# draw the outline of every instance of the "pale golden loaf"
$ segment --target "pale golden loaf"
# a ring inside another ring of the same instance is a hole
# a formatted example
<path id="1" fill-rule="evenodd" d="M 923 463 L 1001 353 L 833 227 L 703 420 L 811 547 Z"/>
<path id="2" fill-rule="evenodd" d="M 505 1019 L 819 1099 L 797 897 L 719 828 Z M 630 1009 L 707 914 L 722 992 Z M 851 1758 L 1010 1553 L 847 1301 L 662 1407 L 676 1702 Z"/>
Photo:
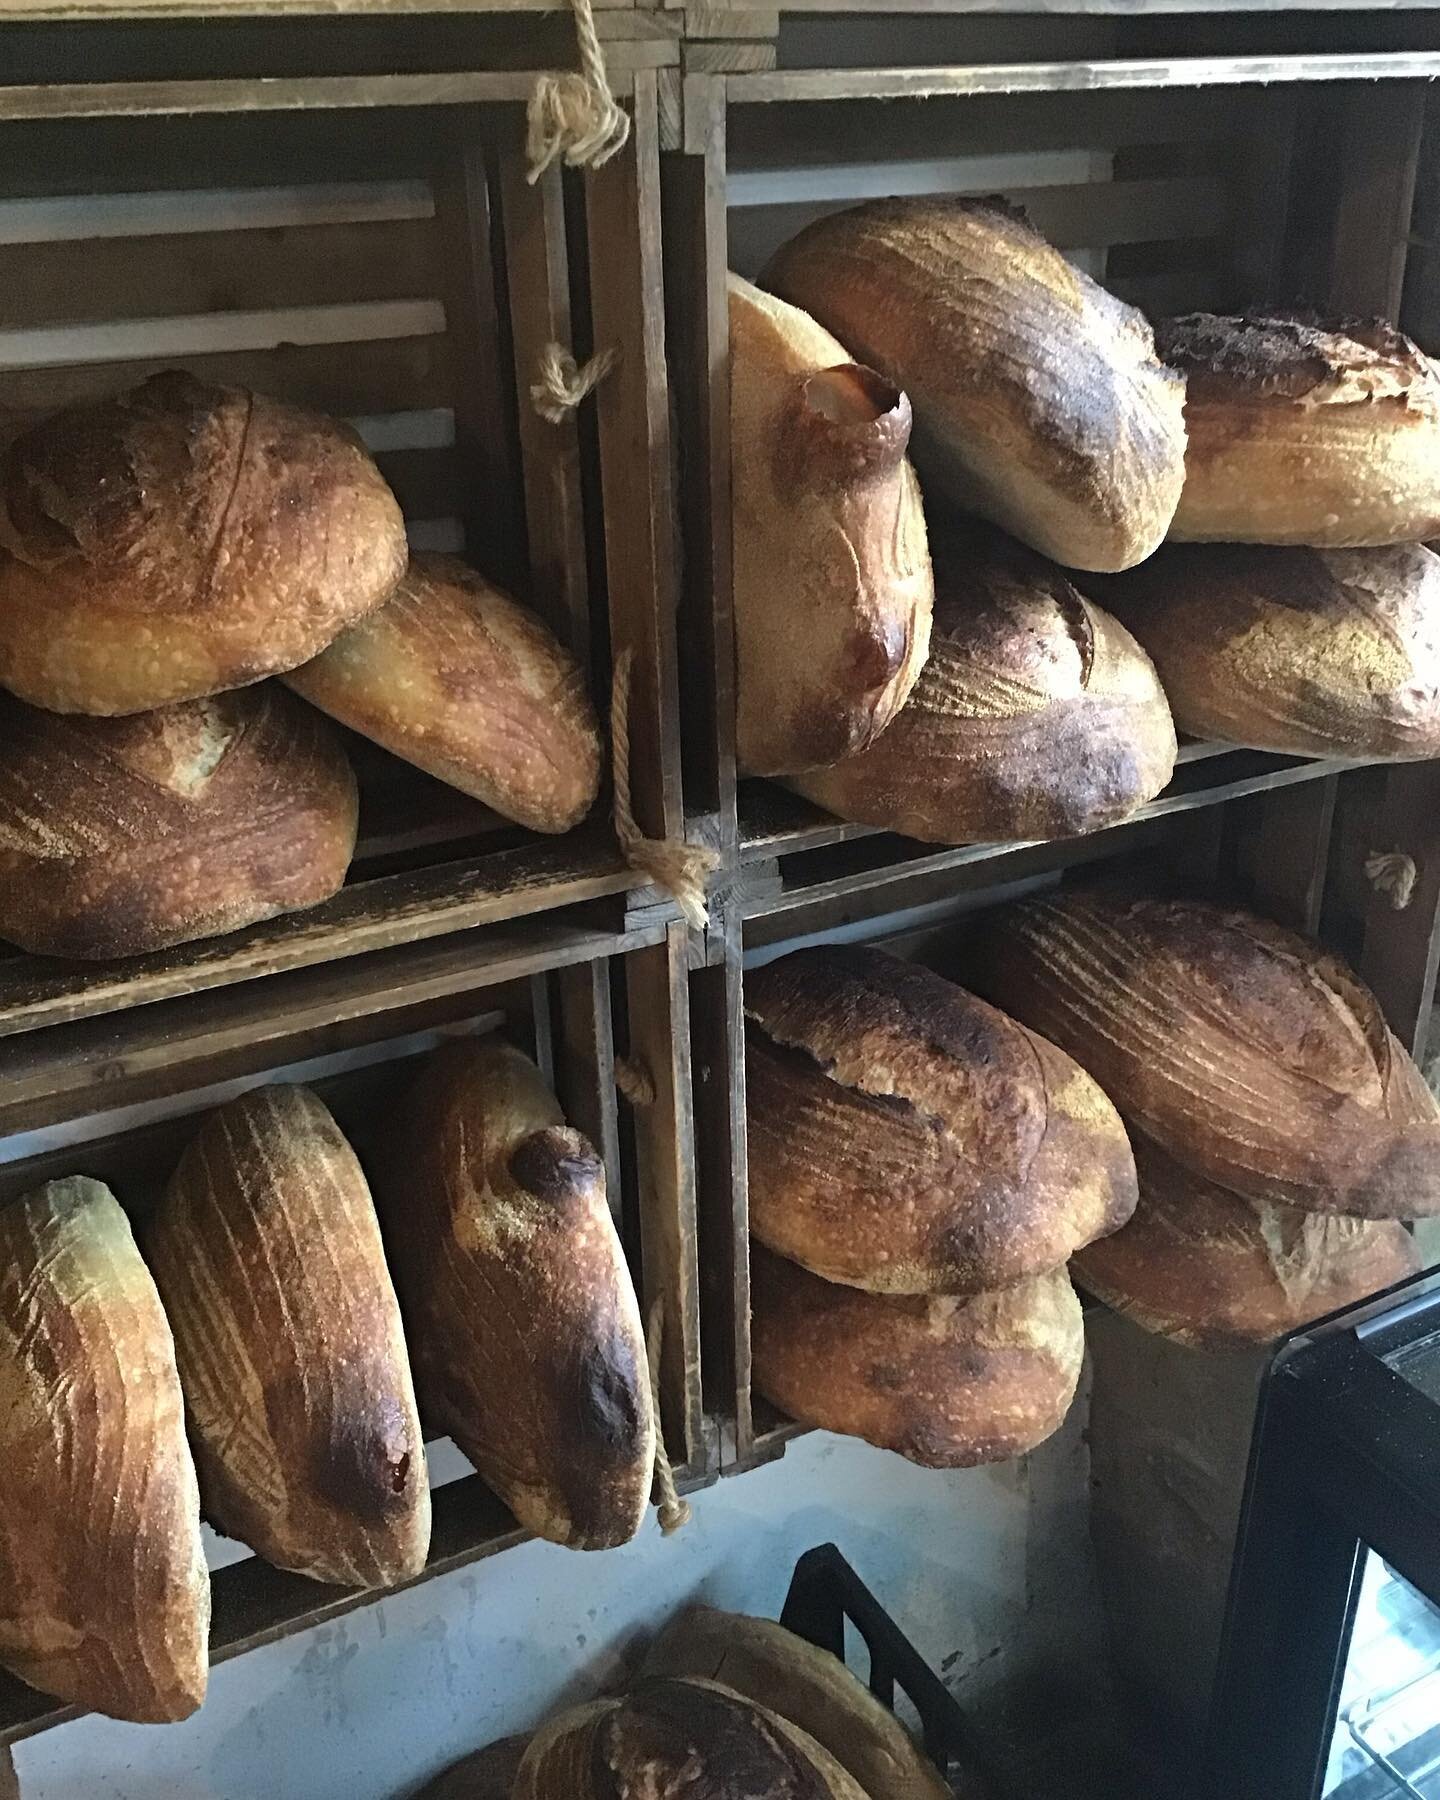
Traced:
<path id="1" fill-rule="evenodd" d="M 1421 540 L 1440 531 L 1440 370 L 1409 338 L 1384 321 L 1313 323 L 1290 317 L 1197 314 L 1164 321 L 1155 327 L 1160 353 L 1187 377 L 1185 483 L 1171 531 L 1176 540 L 1305 545 L 1327 548 L 1386 545 Z"/>
<path id="2" fill-rule="evenodd" d="M 852 362 L 844 347 L 806 315 L 732 275 L 729 286 L 734 613 L 737 661 L 737 743 L 740 766 L 750 774 L 779 774 L 828 762 L 861 749 L 883 731 L 904 701 L 926 659 L 933 589 L 920 489 L 904 454 L 911 429 L 910 401 L 894 385 Z"/>
<path id="3" fill-rule="evenodd" d="M 1135 1153 L 1141 1180 L 1141 1200 L 1133 1221 L 1112 1238 L 1088 1246 L 1077 1255 L 1071 1270 L 1082 1287 L 1144 1328 L 1195 1348 L 1218 1350 L 1267 1343 L 1318 1318 L 1351 1305 L 1419 1271 L 1422 1263 L 1413 1238 L 1398 1220 L 1375 1222 L 1242 1198 L 1185 1169 L 1155 1145 L 1137 1135 Z"/>
<path id="4" fill-rule="evenodd" d="M 984 948 L 982 988 L 993 1001 L 1058 1043 L 1088 1069 L 1131 1123 L 1193 1172 L 1249 1199 L 1378 1219 L 1423 1217 L 1440 1212 L 1440 1109 L 1412 1060 L 1389 1031 L 1373 996 L 1342 963 L 1303 939 L 1255 915 L 1206 903 L 1081 890 L 1023 901 L 1001 912 Z"/>
<path id="5" fill-rule="evenodd" d="M 1192 736 L 1287 752 L 1334 756 L 1428 759 L 1440 755 L 1440 557 L 1420 545 L 1330 551 L 1219 544 L 1166 547 L 1139 568 L 1106 581 L 1102 597 L 1154 659 L 1179 729 Z"/>
<path id="6" fill-rule="evenodd" d="M 282 690 L 269 685 L 120 719 L 64 717 L 0 694 L 0 936 L 33 953 L 102 959 L 139 954 L 227 931 L 323 900 L 341 888 L 353 852 L 357 817 L 356 783 L 331 725 Z"/>
<path id="7" fill-rule="evenodd" d="M 102 1183 L 78 1176 L 50 1183 L 0 1208 L 0 1372 L 7 1397 L 0 1415 L 0 1664 L 37 1688 L 83 1707 L 141 1723 L 182 1720 L 202 1702 L 207 1682 L 210 1585 L 200 1534 L 199 1502 L 171 1336 L 158 1295 L 118 1202 Z"/>
<path id="8" fill-rule="evenodd" d="M 321 1100 L 304 1087 L 279 1084 L 256 1088 L 213 1112 L 190 1143 L 141 1237 L 172 1328 L 206 1517 L 220 1530 L 247 1543 L 270 1563 L 322 1581 L 369 1589 L 412 1578 L 423 1570 L 429 1543 L 430 1503 L 423 1442 L 397 1303 L 384 1258 L 374 1204 L 356 1156 Z"/>
<path id="9" fill-rule="evenodd" d="M 238 389 L 211 386 L 171 371 L 121 395 L 69 408 L 12 441 L 0 464 L 0 683 L 35 704 L 63 712 L 126 714 L 234 688 L 307 661 L 343 628 L 383 601 L 406 567 L 406 538 L 399 506 L 356 434 L 341 423 Z"/>
<path id="10" fill-rule="evenodd" d="M 538 617 L 457 559 L 418 553 L 394 593 L 382 607 L 340 634 L 319 656 L 284 677 L 289 687 L 340 722 L 524 826 L 543 832 L 564 832 L 586 815 L 599 790 L 601 754 L 599 727 L 580 665 Z"/>
<path id="11" fill-rule="evenodd" d="M 1087 599 L 1051 564 L 998 535 L 934 544 L 937 593 L 928 660 L 903 708 L 878 740 L 853 757 L 787 778 L 787 785 L 846 820 L 940 843 L 1051 839 L 1092 831 L 1118 822 L 1160 793 L 1172 774 L 1177 744 L 1169 707 L 1151 659 L 1123 626 Z"/>
<path id="12" fill-rule="evenodd" d="M 1129 1144 L 1119 1116 L 1096 1082 L 1064 1052 L 936 973 L 871 947 L 831 946 L 800 950 L 747 973 L 745 985 L 750 1228 L 760 1241 L 827 1280 L 888 1294 L 978 1293 L 1056 1268 L 1086 1242 L 1120 1228 L 1134 1210 L 1137 1188 Z"/>
<path id="13" fill-rule="evenodd" d="M 569 1127 L 535 1065 L 510 1046 L 465 1040 L 447 1046 L 427 1061 L 407 1105 L 382 1198 L 387 1247 L 401 1298 L 419 1397 L 428 1419 L 450 1434 L 521 1524 L 538 1535 L 578 1550 L 625 1543 L 639 1528 L 649 1498 L 655 1446 L 646 1348 L 636 1295 L 610 1213 L 602 1165 L 586 1139 Z"/>
<path id="14" fill-rule="evenodd" d="M 765 1707 L 710 1681 L 657 1679 L 641 1683 L 623 1698 L 600 1700 L 565 1712 L 541 1725 L 520 1765 L 511 1800 L 789 1800 L 873 1800 L 812 1737 Z"/>
<path id="15" fill-rule="evenodd" d="M 1063 1269 L 994 1292 L 965 1296 L 873 1294 L 824 1280 L 751 1240 L 753 1374 L 756 1391 L 791 1417 L 825 1430 L 856 1436 L 926 1467 L 962 1467 L 1003 1461 L 1031 1450 L 1059 1428 L 1074 1397 L 1084 1355 L 1082 1310 Z"/>
<path id="16" fill-rule="evenodd" d="M 653 1642 L 642 1666 L 641 1677 L 710 1679 L 771 1710 L 809 1734 L 853 1777 L 869 1800 L 958 1800 L 981 1791 L 947 1784 L 898 1718 L 835 1656 L 771 1620 L 692 1606 L 672 1620 Z"/>
<path id="17" fill-rule="evenodd" d="M 1184 474 L 1183 378 L 1159 361 L 1148 321 L 1069 263 L 1016 213 L 993 201 L 901 198 L 874 201 L 817 220 L 779 250 L 761 278 L 765 286 L 813 315 L 869 364 L 908 393 L 915 409 L 915 457 L 930 496 L 979 514 L 1059 562 L 1078 569 L 1115 570 L 1140 562 L 1162 542 L 1174 514 Z"/>

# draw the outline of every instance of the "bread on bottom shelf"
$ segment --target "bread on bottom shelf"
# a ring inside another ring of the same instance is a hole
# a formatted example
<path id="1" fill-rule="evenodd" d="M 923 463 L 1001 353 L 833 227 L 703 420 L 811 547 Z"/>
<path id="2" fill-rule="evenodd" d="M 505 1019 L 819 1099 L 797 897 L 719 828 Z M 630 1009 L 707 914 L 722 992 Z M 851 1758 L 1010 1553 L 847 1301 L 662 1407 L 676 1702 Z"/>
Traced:
<path id="1" fill-rule="evenodd" d="M 124 1212 L 104 1184 L 78 1176 L 52 1182 L 0 1208 L 0 1374 L 7 1400 L 0 1412 L 0 1663 L 32 1685 L 69 1702 L 130 1721 L 161 1722 L 186 1718 L 203 1700 L 207 1682 L 210 1587 L 200 1532 L 199 1501 L 170 1329 Z"/>
<path id="2" fill-rule="evenodd" d="M 1064 1270 L 1030 1278 L 1004 1290 L 970 1297 L 877 1295 L 830 1283 L 751 1242 L 753 1377 L 759 1393 L 798 1421 L 864 1439 L 927 1467 L 961 1467 L 1006 1460 L 1032 1449 L 1059 1428 L 1074 1397 L 1083 1361 L 1084 1338 L 1081 1308 Z"/>
<path id="3" fill-rule="evenodd" d="M 214 1111 L 188 1147 L 143 1235 L 144 1247 L 171 1322 L 206 1515 L 221 1530 L 248 1543 L 269 1562 L 319 1580 L 363 1588 L 389 1585 L 421 1573 L 429 1546 L 430 1504 L 424 1449 L 400 1318 L 369 1189 L 356 1156 L 323 1103 L 306 1088 L 275 1083 L 255 1089 Z"/>
<path id="4" fill-rule="evenodd" d="M 512 1047 L 463 1039 L 428 1059 L 409 1097 L 380 1194 L 386 1244 L 399 1291 L 421 1407 L 458 1445 L 525 1528 L 578 1550 L 625 1543 L 639 1529 L 649 1497 L 655 1445 L 646 1348 L 636 1295 L 607 1203 L 603 1168 L 589 1143 L 570 1128 L 534 1064 Z"/>

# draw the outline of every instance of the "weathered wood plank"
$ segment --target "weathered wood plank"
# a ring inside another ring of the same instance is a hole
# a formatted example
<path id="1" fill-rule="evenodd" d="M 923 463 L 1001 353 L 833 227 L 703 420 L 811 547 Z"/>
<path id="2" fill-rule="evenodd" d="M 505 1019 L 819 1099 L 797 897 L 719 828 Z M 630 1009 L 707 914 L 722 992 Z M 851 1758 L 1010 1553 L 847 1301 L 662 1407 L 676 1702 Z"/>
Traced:
<path id="1" fill-rule="evenodd" d="M 1340 185 L 1331 230 L 1328 302 L 1341 315 L 1399 317 L 1427 90 L 1419 83 L 1388 95 L 1385 105 L 1377 106 L 1372 93 L 1347 96 L 1341 105 L 1333 154 Z"/>
<path id="2" fill-rule="evenodd" d="M 598 1151 L 604 1165 L 612 1208 L 620 1205 L 621 1171 L 615 1077 L 615 1058 L 610 986 L 612 964 L 603 956 L 558 969 L 552 980 L 556 1017 L 556 1092 L 569 1122 L 586 1135 Z M 664 927 L 654 926 L 639 934 L 639 941 L 658 945 L 664 938 Z M 626 933 L 625 948 L 637 944 L 637 939 Z"/>
<path id="3" fill-rule="evenodd" d="M 191 79 L 0 86 L 0 121 L 70 118 L 127 118 L 415 107 L 465 106 L 492 103 L 525 104 L 533 86 L 533 73 L 507 70 L 383 75 L 280 77 L 211 80 Z M 623 92 L 626 77 L 620 70 L 615 86 Z"/>

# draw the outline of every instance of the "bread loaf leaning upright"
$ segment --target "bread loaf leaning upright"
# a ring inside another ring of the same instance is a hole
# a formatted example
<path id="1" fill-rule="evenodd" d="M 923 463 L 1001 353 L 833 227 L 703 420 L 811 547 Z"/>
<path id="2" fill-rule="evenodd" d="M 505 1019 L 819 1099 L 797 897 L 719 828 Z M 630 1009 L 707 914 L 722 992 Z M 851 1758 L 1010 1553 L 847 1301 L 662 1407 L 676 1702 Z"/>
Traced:
<path id="1" fill-rule="evenodd" d="M 907 697 L 926 658 L 934 590 L 919 490 L 905 454 L 911 427 L 910 400 L 888 381 L 851 361 L 844 347 L 802 312 L 732 276 L 729 287 L 734 603 L 737 664 L 737 749 L 741 768 L 750 774 L 777 774 L 815 766 L 858 751 L 883 731 Z"/>
<path id="2" fill-rule="evenodd" d="M 1078 569 L 1115 570 L 1138 563 L 1161 543 L 1173 517 L 1184 477 L 1184 379 L 1156 358 L 1153 332 L 1142 314 L 1103 290 L 1042 239 L 1019 214 L 993 201 L 903 198 L 878 200 L 818 219 L 779 250 L 762 276 L 763 285 L 815 316 L 859 357 L 909 394 L 915 409 L 915 457 L 930 496 L 979 514 L 1062 564 Z"/>
<path id="3" fill-rule="evenodd" d="M 353 852 L 357 817 L 356 783 L 331 726 L 279 689 L 269 686 L 113 720 L 61 717 L 0 694 L 0 937 L 34 953 L 99 959 L 141 954 L 245 926 L 325 899 L 341 887 Z"/>
<path id="4" fill-rule="evenodd" d="M 523 1526 L 546 1538 L 581 1550 L 624 1543 L 638 1531 L 649 1495 L 655 1448 L 646 1348 L 635 1292 L 607 1205 L 604 1172 L 592 1147 L 569 1127 L 534 1064 L 512 1047 L 466 1040 L 449 1045 L 428 1060 L 411 1093 L 382 1192 L 382 1221 L 402 1303 L 421 1403 L 428 1418 L 447 1430 Z"/>
<path id="5" fill-rule="evenodd" d="M 353 1151 L 323 1103 L 304 1087 L 276 1084 L 254 1089 L 213 1112 L 188 1147 L 143 1234 L 143 1245 L 172 1326 L 206 1516 L 221 1530 L 244 1541 L 272 1564 L 324 1581 L 359 1587 L 386 1586 L 421 1573 L 429 1546 L 430 1504 L 424 1449 L 400 1320 L 369 1189 Z"/>
<path id="6" fill-rule="evenodd" d="M 172 370 L 120 395 L 71 407 L 21 434 L 0 459 L 0 683 L 34 704 L 62 712 L 128 714 L 241 686 L 308 660 L 341 629 L 382 602 L 405 570 L 406 537 L 398 504 L 355 432 L 342 424 L 242 389 L 214 387 Z"/>
<path id="7" fill-rule="evenodd" d="M 170 1330 L 126 1217 L 107 1187 L 79 1176 L 50 1183 L 0 1208 L 0 1371 L 6 1399 L 0 1414 L 0 1663 L 35 1687 L 77 1705 L 136 1722 L 171 1722 L 189 1716 L 204 1698 L 208 1670 L 209 1580 L 200 1533 L 199 1502 Z"/>

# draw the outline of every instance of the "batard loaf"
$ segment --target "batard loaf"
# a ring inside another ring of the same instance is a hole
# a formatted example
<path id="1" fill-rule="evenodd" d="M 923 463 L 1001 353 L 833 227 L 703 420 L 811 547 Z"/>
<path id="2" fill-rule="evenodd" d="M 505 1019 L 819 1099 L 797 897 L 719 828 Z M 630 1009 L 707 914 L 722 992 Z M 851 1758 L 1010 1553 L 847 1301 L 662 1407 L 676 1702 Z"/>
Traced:
<path id="1" fill-rule="evenodd" d="M 284 678 L 295 691 L 342 723 L 511 819 L 536 831 L 561 832 L 579 822 L 596 799 L 600 775 L 600 734 L 581 668 L 540 619 L 463 564 L 447 556 L 418 554 L 387 604 L 341 634 L 318 657 Z"/>
<path id="2" fill-rule="evenodd" d="M 1224 1350 L 1269 1342 L 1319 1317 L 1346 1307 L 1419 1271 L 1421 1264 L 1413 1238 L 1397 1220 L 1374 1222 L 1241 1198 L 1184 1168 L 1147 1139 L 1136 1138 L 1135 1153 L 1141 1180 L 1141 1201 L 1134 1220 L 1114 1237 L 1080 1251 L 1072 1268 L 1081 1285 L 1144 1328 L 1195 1348 Z"/>
<path id="3" fill-rule="evenodd" d="M 1440 531 L 1440 369 L 1407 337 L 1383 321 L 1314 324 L 1290 317 L 1226 316 L 1198 313 L 1163 322 L 1155 328 L 1161 353 L 1187 377 L 1187 443 L 1185 484 L 1171 530 L 1177 539 L 1341 547 L 1374 546 L 1417 541 Z"/>
<path id="4" fill-rule="evenodd" d="M 804 949 L 748 973 L 745 989 L 751 1230 L 768 1247 L 829 1280 L 883 1293 L 973 1293 L 1014 1283 L 1062 1264 L 1078 1247 L 1121 1226 L 1134 1211 L 1137 1189 L 1132 1157 L 1122 1121 L 1098 1085 L 1064 1052 L 935 973 L 867 946 Z"/>
<path id="5" fill-rule="evenodd" d="M 928 199 L 882 199 L 820 219 L 780 249 L 762 278 L 765 286 L 814 315 L 860 358 L 907 391 L 915 407 L 915 457 L 931 495 L 980 514 L 1056 560 L 1074 568 L 1111 571 L 1138 563 L 1163 540 L 1179 500 L 1184 472 L 1183 379 L 1159 361 L 1147 320 L 1073 267 L 1018 215 L 991 201 Z"/>
<path id="6" fill-rule="evenodd" d="M 657 1679 L 640 1684 L 623 1698 L 598 1701 L 563 1713 L 539 1728 L 521 1764 L 511 1800 L 651 1800 L 809 1800 L 872 1800 L 832 1756 L 804 1731 L 763 1706 L 711 1681 Z"/>
<path id="7" fill-rule="evenodd" d="M 1003 1461 L 1032 1449 L 1059 1428 L 1073 1399 L 1084 1356 L 1081 1307 L 1063 1270 L 1027 1279 L 1005 1289 L 973 1296 L 879 1295 L 828 1282 L 751 1240 L 754 1383 L 761 1394 L 792 1417 L 820 1428 L 859 1437 L 926 1467 L 961 1467 Z"/>
<path id="8" fill-rule="evenodd" d="M 0 935 L 28 951 L 69 957 L 102 958 L 139 954 L 226 931 L 323 900 L 341 887 L 354 848 L 357 811 L 356 782 L 331 727 L 280 689 L 268 686 L 112 720 L 62 717 L 0 695 Z"/>
<path id="9" fill-rule="evenodd" d="M 790 776 L 788 784 L 841 818 L 940 843 L 1050 839 L 1091 831 L 1117 822 L 1157 795 L 1171 777 L 1177 747 L 1169 706 L 1151 661 L 1126 629 L 1080 595 L 1059 570 L 997 537 L 935 547 L 937 592 L 929 658 L 906 704 L 881 737 L 866 749 L 831 766 Z"/>
<path id="10" fill-rule="evenodd" d="M 456 1442 L 523 1525 L 544 1538 L 581 1550 L 626 1542 L 639 1529 L 649 1495 L 655 1446 L 646 1349 L 635 1293 L 607 1204 L 603 1168 L 589 1143 L 569 1127 L 534 1064 L 509 1046 L 461 1041 L 430 1058 L 410 1099 L 382 1213 L 423 1408 Z"/>
<path id="11" fill-rule="evenodd" d="M 207 1518 L 281 1568 L 346 1586 L 381 1587 L 421 1573 L 429 1544 L 430 1506 L 424 1451 L 396 1298 L 384 1260 L 373 1201 L 355 1154 L 322 1102 L 305 1088 L 278 1084 L 255 1089 L 212 1112 L 184 1155 L 144 1233 L 144 1247 L 170 1319 Z"/>
<path id="12" fill-rule="evenodd" d="M 986 950 L 983 986 L 994 1001 L 1065 1048 L 1095 1076 L 1126 1117 L 1188 1169 L 1249 1199 L 1371 1218 L 1419 1217 L 1440 1212 L 1440 1110 L 1413 1062 L 1386 1026 L 1374 997 L 1340 962 L 1293 934 L 1253 915 L 1204 903 L 1081 891 L 1024 901 L 1001 914 Z"/>
<path id="13" fill-rule="evenodd" d="M 139 1723 L 173 1721 L 189 1716 L 205 1696 L 211 1590 L 201 1540 L 198 1496 L 170 1330 L 124 1213 L 106 1186 L 82 1176 L 52 1182 L 0 1209 L 0 1375 L 6 1397 L 0 1412 L 0 1663 L 32 1685 L 75 1704 Z"/>
<path id="14" fill-rule="evenodd" d="M 124 394 L 63 411 L 18 437 L 0 462 L 0 682 L 34 704 L 63 712 L 128 714 L 237 687 L 309 660 L 342 628 L 381 603 L 404 572 L 407 544 L 399 506 L 357 436 L 342 424 L 242 390 L 209 386 L 170 371 Z"/>
<path id="15" fill-rule="evenodd" d="M 737 662 L 737 736 L 740 765 L 751 774 L 778 774 L 828 762 L 859 750 L 882 732 L 904 701 L 924 663 L 929 640 L 933 587 L 920 491 L 905 455 L 912 421 L 908 397 L 873 371 L 855 365 L 841 345 L 805 314 L 731 276 L 729 289 L 734 603 Z"/>
<path id="16" fill-rule="evenodd" d="M 1139 568 L 1105 583 L 1104 598 L 1155 660 L 1179 728 L 1192 736 L 1303 754 L 1423 759 L 1440 755 L 1440 557 L 1420 545 L 1331 551 L 1228 545 L 1197 545 L 1166 548 Z"/>

